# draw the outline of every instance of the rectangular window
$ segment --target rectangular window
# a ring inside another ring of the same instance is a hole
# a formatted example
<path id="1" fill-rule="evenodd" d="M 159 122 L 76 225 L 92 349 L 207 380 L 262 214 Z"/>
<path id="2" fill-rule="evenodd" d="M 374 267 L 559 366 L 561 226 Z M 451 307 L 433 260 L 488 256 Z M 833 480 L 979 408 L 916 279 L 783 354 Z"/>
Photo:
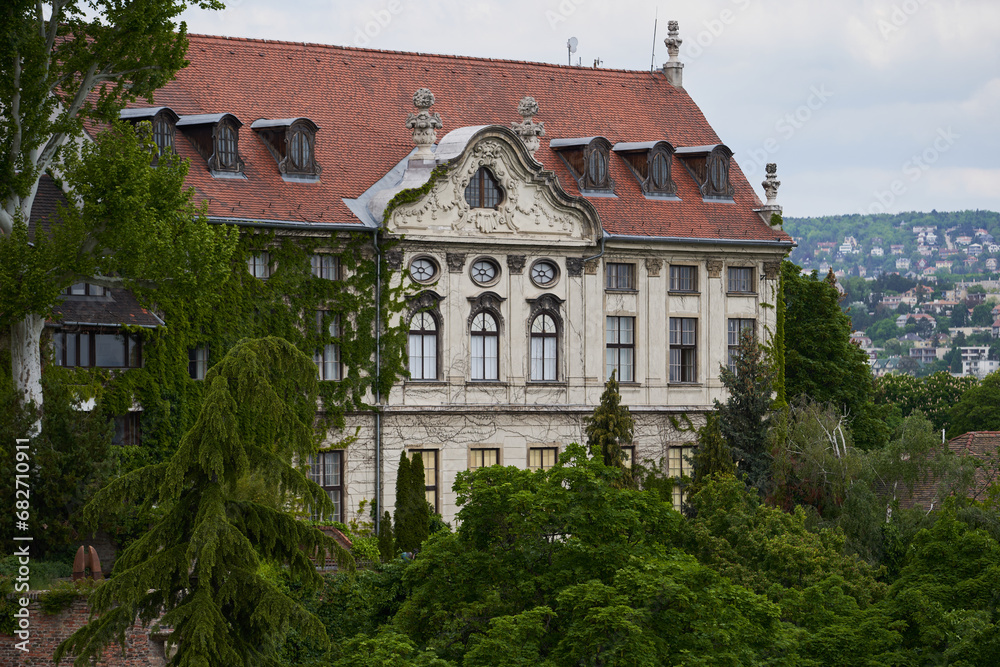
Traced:
<path id="1" fill-rule="evenodd" d="M 471 456 L 470 469 L 473 470 L 484 467 L 498 465 L 499 463 L 499 449 L 495 448 L 480 448 L 471 450 Z"/>
<path id="2" fill-rule="evenodd" d="M 266 279 L 270 277 L 270 262 L 269 253 L 264 252 L 251 256 L 248 260 L 248 270 L 253 277 L 260 279 Z"/>
<path id="3" fill-rule="evenodd" d="M 629 263 L 614 263 L 610 262 L 606 264 L 606 288 L 613 290 L 635 290 L 635 264 Z"/>
<path id="4" fill-rule="evenodd" d="M 112 444 L 116 446 L 137 446 L 141 444 L 141 431 L 140 420 L 141 412 L 130 412 L 126 415 L 114 418 L 114 431 Z"/>
<path id="5" fill-rule="evenodd" d="M 75 283 L 69 287 L 65 288 L 62 293 L 67 295 L 76 296 L 104 296 L 106 292 L 105 288 L 101 286 L 83 282 Z"/>
<path id="6" fill-rule="evenodd" d="M 670 265 L 670 291 L 685 292 L 695 292 L 697 289 L 697 267 L 693 266 L 678 266 Z"/>
<path id="7" fill-rule="evenodd" d="M 203 380 L 207 369 L 208 359 L 208 345 L 189 350 L 189 374 L 192 379 L 199 380 Z"/>
<path id="8" fill-rule="evenodd" d="M 728 367 L 730 371 L 736 373 L 735 363 L 742 334 L 747 331 L 754 335 L 756 322 L 754 319 L 740 318 L 730 318 L 728 321 Z"/>
<path id="9" fill-rule="evenodd" d="M 755 270 L 751 267 L 728 267 L 728 292 L 743 293 L 754 293 L 756 292 L 753 280 Z"/>
<path id="10" fill-rule="evenodd" d="M 438 466 L 438 450 L 428 449 L 422 450 L 410 450 L 411 456 L 419 454 L 422 459 L 424 469 L 425 485 L 425 494 L 427 502 L 430 504 L 434 513 L 439 513 L 437 496 L 438 486 L 437 480 Z"/>
<path id="11" fill-rule="evenodd" d="M 72 367 L 138 368 L 143 366 L 141 338 L 134 334 L 97 333 L 91 332 L 71 333 L 60 331 L 53 334 L 53 355 L 55 364 L 59 366 Z"/>
<path id="12" fill-rule="evenodd" d="M 309 457 L 309 478 L 325 490 L 335 509 L 332 515 L 322 516 L 317 512 L 311 513 L 314 521 L 326 520 L 339 522 L 343 522 L 343 450 L 318 453 Z"/>
<path id="13" fill-rule="evenodd" d="M 623 457 L 623 462 L 625 467 L 631 469 L 635 463 L 635 446 L 622 446 L 621 449 Z"/>
<path id="14" fill-rule="evenodd" d="M 634 382 L 634 317 L 607 316 L 606 376 L 610 378 L 611 372 L 616 372 L 616 376 L 619 382 Z"/>
<path id="15" fill-rule="evenodd" d="M 326 343 L 314 352 L 314 361 L 317 366 L 320 381 L 342 380 L 342 370 L 339 347 L 339 343 Z M 326 329 L 331 337 L 339 337 L 339 315 L 330 315 L 324 311 L 316 311 L 316 326 L 319 333 L 323 331 L 324 318 L 330 321 Z"/>
<path id="16" fill-rule="evenodd" d="M 689 459 L 693 455 L 694 448 L 683 446 L 671 446 L 668 451 L 668 475 L 678 481 L 674 483 L 673 492 L 673 505 L 675 510 L 680 511 L 683 503 L 687 501 L 687 495 L 683 485 L 679 480 L 684 476 L 690 477 L 692 473 L 692 465 Z"/>
<path id="17" fill-rule="evenodd" d="M 323 254 L 313 254 L 310 258 L 312 275 L 318 278 L 329 280 L 338 280 L 340 276 L 339 257 L 335 255 Z"/>
<path id="18" fill-rule="evenodd" d="M 669 382 L 696 382 L 696 338 L 697 320 L 693 318 L 669 318 L 669 355 L 670 363 Z"/>
<path id="19" fill-rule="evenodd" d="M 533 470 L 546 470 L 552 468 L 556 463 L 558 459 L 558 447 L 534 447 L 529 449 L 528 454 L 528 469 Z"/>

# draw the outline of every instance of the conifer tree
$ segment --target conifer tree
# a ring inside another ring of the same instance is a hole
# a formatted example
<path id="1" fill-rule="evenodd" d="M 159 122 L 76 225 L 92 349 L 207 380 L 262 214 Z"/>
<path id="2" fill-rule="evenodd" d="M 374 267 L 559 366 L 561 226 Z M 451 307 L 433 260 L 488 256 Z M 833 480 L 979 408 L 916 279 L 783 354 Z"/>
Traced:
<path id="1" fill-rule="evenodd" d="M 426 498 L 425 473 L 422 455 L 418 452 L 413 455 L 410 468 L 410 484 L 408 498 L 408 502 L 412 510 L 412 527 L 411 531 L 413 542 L 411 551 L 419 549 L 420 545 L 428 538 L 430 530 L 431 507 Z"/>
<path id="2" fill-rule="evenodd" d="M 600 404 L 588 420 L 585 428 L 588 439 L 588 444 L 591 456 L 601 456 L 605 465 L 625 469 L 621 446 L 632 443 L 634 423 L 627 406 L 622 405 L 618 382 L 613 371 L 601 397 Z"/>
<path id="3" fill-rule="evenodd" d="M 147 624 L 163 615 L 160 623 L 173 627 L 172 639 L 179 650 L 169 665 L 187 667 L 214 665 L 246 667 L 273 663 L 272 656 L 290 627 L 325 644 L 329 640 L 320 620 L 258 572 L 263 561 L 287 565 L 291 578 L 311 585 L 321 581 L 308 555 L 326 551 L 344 565 L 351 565 L 350 556 L 314 527 L 275 507 L 239 497 L 237 483 L 252 475 L 326 513 L 333 506 L 323 490 L 290 463 L 315 453 L 318 444 L 313 430 L 318 385 L 315 364 L 283 338 L 243 339 L 207 374 L 205 398 L 198 419 L 169 461 L 139 469 L 119 478 L 96 494 L 84 512 L 90 521 L 125 502 L 159 507 L 162 517 L 123 552 L 115 564 L 112 577 L 89 597 L 92 619 L 60 645 L 55 660 L 72 655 L 76 667 L 88 665 L 112 642 L 124 643 L 126 629 L 138 619 Z"/>
<path id="4" fill-rule="evenodd" d="M 393 532 L 392 519 L 389 512 L 385 511 L 379 528 L 380 532 L 378 536 L 378 544 L 380 555 L 381 562 L 388 562 L 395 556 L 395 552 Z"/>
<path id="5" fill-rule="evenodd" d="M 395 547 L 397 551 L 410 552 L 414 547 L 414 539 L 412 535 L 412 520 L 413 508 L 410 502 L 411 472 L 410 460 L 406 451 L 402 451 L 397 472 L 394 525 Z"/>
<path id="6" fill-rule="evenodd" d="M 736 470 L 731 451 L 722 434 L 720 421 L 718 413 L 707 413 L 706 418 L 706 423 L 697 430 L 698 444 L 692 457 L 693 471 L 692 482 L 687 489 L 688 495 L 692 495 L 702 488 L 713 474 L 721 474 L 734 475 Z"/>

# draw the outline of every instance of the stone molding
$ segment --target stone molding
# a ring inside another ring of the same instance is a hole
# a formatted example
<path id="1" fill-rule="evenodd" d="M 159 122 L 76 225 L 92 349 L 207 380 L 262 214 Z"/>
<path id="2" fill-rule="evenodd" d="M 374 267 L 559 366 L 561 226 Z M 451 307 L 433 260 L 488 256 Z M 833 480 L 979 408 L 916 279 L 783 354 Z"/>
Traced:
<path id="1" fill-rule="evenodd" d="M 662 259 L 658 258 L 645 258 L 645 266 L 649 277 L 659 277 L 663 263 Z"/>
<path id="2" fill-rule="evenodd" d="M 526 255 L 507 255 L 506 262 L 509 270 L 512 275 L 517 275 L 522 274 L 526 263 Z"/>
<path id="3" fill-rule="evenodd" d="M 464 269 L 466 258 L 466 253 L 446 253 L 446 260 L 450 273 L 461 273 Z"/>
<path id="4" fill-rule="evenodd" d="M 707 261 L 707 270 L 710 278 L 721 278 L 721 274 L 724 263 L 722 259 L 711 259 Z"/>

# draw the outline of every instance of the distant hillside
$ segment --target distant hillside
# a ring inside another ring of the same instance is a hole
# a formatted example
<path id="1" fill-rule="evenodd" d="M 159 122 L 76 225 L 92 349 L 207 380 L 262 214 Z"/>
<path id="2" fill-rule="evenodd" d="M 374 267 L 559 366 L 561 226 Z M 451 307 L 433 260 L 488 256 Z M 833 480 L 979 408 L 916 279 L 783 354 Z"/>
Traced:
<path id="1" fill-rule="evenodd" d="M 915 212 L 896 214 L 863 215 L 857 214 L 808 218 L 784 218 L 784 229 L 799 243 L 789 258 L 805 268 L 824 270 L 829 266 L 848 275 L 875 275 L 882 272 L 925 274 L 936 269 L 939 273 L 970 274 L 995 273 L 1000 256 L 1000 213 L 990 211 L 932 212 L 927 213 Z"/>

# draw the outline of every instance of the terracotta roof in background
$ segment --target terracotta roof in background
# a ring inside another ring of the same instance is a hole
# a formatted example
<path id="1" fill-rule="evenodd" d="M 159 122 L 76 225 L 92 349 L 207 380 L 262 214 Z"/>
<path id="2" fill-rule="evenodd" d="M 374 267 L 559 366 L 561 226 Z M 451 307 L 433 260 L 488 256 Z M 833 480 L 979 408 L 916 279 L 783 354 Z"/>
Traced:
<path id="1" fill-rule="evenodd" d="M 670 85 L 660 73 L 574 67 L 515 61 L 357 49 L 345 47 L 197 35 L 190 35 L 189 66 L 156 94 L 154 106 L 167 106 L 180 115 L 229 112 L 245 123 L 240 130 L 240 153 L 246 162 L 246 180 L 212 178 L 204 162 L 179 128 L 176 143 L 178 152 L 192 161 L 188 181 L 208 203 L 209 215 L 223 218 L 321 223 L 361 224 L 340 200 L 357 198 L 411 152 L 414 147 L 405 123 L 415 89 L 429 87 L 437 100 L 431 111 L 442 114 L 444 125 L 437 138 L 458 127 L 518 122 L 517 103 L 527 94 L 537 99 L 546 131 L 535 159 L 555 172 L 567 193 L 579 195 L 575 180 L 549 145 L 551 139 L 604 135 L 611 143 L 666 140 L 676 147 L 716 144 L 721 141 L 687 93 Z M 612 156 L 610 173 L 617 198 L 588 197 L 598 211 L 607 232 L 616 234 L 791 242 L 789 236 L 764 224 L 752 210 L 761 203 L 734 161 L 731 173 L 735 191 L 734 202 L 704 202 L 694 181 L 675 156 L 672 168 L 681 201 L 648 201 L 622 159 Z M 317 123 L 316 157 L 323 170 L 319 183 L 287 183 L 280 178 L 275 161 L 250 126 L 254 120 L 305 116 Z"/>
<path id="2" fill-rule="evenodd" d="M 988 487 L 996 481 L 993 477 L 1000 469 L 1000 431 L 973 431 L 956 437 L 948 441 L 948 449 L 957 456 L 970 456 L 987 464 L 977 470 L 975 485 L 969 492 L 969 498 L 982 499 Z M 929 478 L 916 484 L 913 492 L 903 504 L 908 507 L 919 506 L 929 509 L 932 503 L 937 507 L 942 499 L 937 497 L 938 479 Z"/>

